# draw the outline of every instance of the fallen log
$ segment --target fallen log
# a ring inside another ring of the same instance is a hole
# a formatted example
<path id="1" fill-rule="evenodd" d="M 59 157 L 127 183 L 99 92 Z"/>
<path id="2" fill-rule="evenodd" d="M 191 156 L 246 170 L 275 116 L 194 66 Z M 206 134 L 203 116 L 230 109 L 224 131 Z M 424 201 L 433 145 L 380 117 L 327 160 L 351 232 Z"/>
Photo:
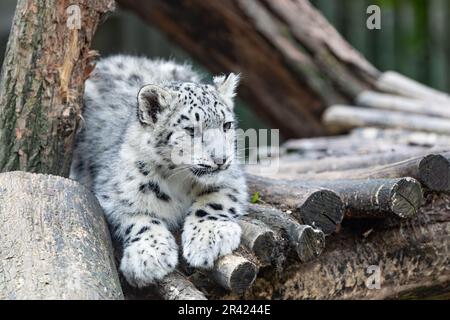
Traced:
<path id="1" fill-rule="evenodd" d="M 300 222 L 304 224 L 313 226 L 321 230 L 326 234 L 335 232 L 343 217 L 343 203 L 337 194 L 332 191 L 327 189 L 308 186 L 303 186 L 299 184 L 284 180 L 274 180 L 247 174 L 247 182 L 249 189 L 252 194 L 257 193 L 263 202 L 273 204 L 278 208 L 292 210 L 292 214 Z"/>
<path id="2" fill-rule="evenodd" d="M 450 257 L 448 253 L 450 249 L 450 195 L 430 195 L 427 205 L 421 208 L 420 213 L 410 220 L 387 219 L 377 220 L 371 224 L 362 225 L 353 220 L 344 225 L 340 233 L 328 237 L 326 250 L 315 260 L 305 264 L 291 261 L 281 275 L 268 274 L 264 277 L 259 277 L 253 287 L 245 294 L 246 299 L 294 299 L 351 299 L 444 298 L 448 299 L 450 286 Z"/>
<path id="3" fill-rule="evenodd" d="M 426 155 L 427 151 L 420 148 L 421 149 L 412 148 L 412 150 L 395 151 L 387 153 L 376 153 L 357 155 L 335 156 L 331 156 L 319 159 L 299 159 L 295 161 L 286 161 L 281 157 L 278 166 L 278 173 L 283 174 L 321 173 L 327 171 L 337 171 L 372 167 L 374 166 L 385 165 L 405 160 L 420 155 Z M 264 174 L 265 171 L 259 170 L 258 172 L 262 172 L 264 176 L 270 177 L 270 172 Z M 251 172 L 257 172 L 258 167 L 252 168 Z M 261 164 L 262 168 L 265 164 Z"/>
<path id="4" fill-rule="evenodd" d="M 307 225 L 302 225 L 289 215 L 279 210 L 269 206 L 260 205 L 256 204 L 252 204 L 248 209 L 250 217 L 261 220 L 262 221 L 276 230 L 285 237 L 295 251 L 300 261 L 305 262 L 315 259 L 323 250 L 325 246 L 325 237 L 322 231 Z M 283 247 L 282 243 L 278 244 Z"/>
<path id="5" fill-rule="evenodd" d="M 403 96 L 410 97 L 422 100 L 431 101 L 436 103 L 443 104 L 443 107 L 450 107 L 450 96 L 447 94 L 434 89 L 433 89 L 393 71 L 387 71 L 382 74 L 376 81 L 376 86 L 379 90 L 396 94 Z"/>
<path id="6" fill-rule="evenodd" d="M 246 217 L 242 217 L 239 222 L 242 230 L 241 243 L 254 254 L 262 266 L 270 265 L 271 264 L 280 258 L 281 253 L 278 247 L 275 232 L 271 229 L 263 222 L 259 220 Z"/>
<path id="7" fill-rule="evenodd" d="M 401 140 L 389 139 L 377 139 L 356 135 L 346 135 L 310 138 L 304 139 L 293 139 L 289 140 L 282 146 L 286 151 L 290 155 L 294 153 L 298 153 L 304 158 L 313 160 L 333 156 L 339 157 L 346 156 L 350 156 L 368 154 L 389 153 L 393 152 L 398 153 L 407 153 L 416 152 L 418 153 L 427 149 L 422 146 L 409 146 Z M 285 158 L 283 154 L 283 163 Z M 360 128 L 352 130 L 358 130 Z"/>
<path id="8" fill-rule="evenodd" d="M 204 294 L 199 290 L 179 271 L 175 271 L 167 276 L 163 279 L 157 284 L 157 291 L 160 296 L 165 300 L 207 300 Z"/>
<path id="9" fill-rule="evenodd" d="M 403 161 L 381 166 L 361 169 L 325 172 L 320 173 L 292 175 L 293 174 L 277 174 L 272 177 L 279 179 L 292 179 L 304 181 L 321 180 L 344 180 L 381 179 L 405 177 L 411 177 L 419 181 L 423 186 L 432 191 L 439 192 L 446 192 L 450 191 L 450 151 L 435 154 L 431 154 L 424 156 L 418 156 Z"/>
<path id="10" fill-rule="evenodd" d="M 357 105 L 377 109 L 400 111 L 408 113 L 420 114 L 428 116 L 433 116 L 437 117 L 450 118 L 450 103 L 447 107 L 441 103 L 432 101 L 414 99 L 391 94 L 380 93 L 373 91 L 364 91 L 357 96 L 355 101 Z"/>
<path id="11" fill-rule="evenodd" d="M 427 132 L 410 131 L 399 129 L 384 129 L 372 127 L 368 127 L 366 128 L 357 128 L 352 131 L 349 136 L 349 139 L 357 139 L 361 141 L 373 140 L 390 141 L 395 141 L 402 144 L 414 146 L 435 147 L 450 147 L 450 136 Z"/>
<path id="12" fill-rule="evenodd" d="M 0 173 L 0 247 L 0 299 L 124 299 L 114 261 L 109 231 L 100 206 L 95 196 L 75 181 L 55 176 L 17 172 Z"/>
<path id="13" fill-rule="evenodd" d="M 423 192 L 420 184 L 416 179 L 405 177 L 407 178 L 387 179 L 351 180 L 321 181 L 310 182 L 312 186 L 327 188 L 336 192 L 342 199 L 346 207 L 345 218 L 383 218 L 389 215 L 393 215 L 402 218 L 410 218 L 416 215 L 420 207 L 423 203 Z"/>
<path id="14" fill-rule="evenodd" d="M 343 105 L 334 105 L 326 110 L 323 115 L 323 121 L 328 130 L 335 133 L 344 132 L 359 127 L 375 126 L 385 128 L 398 128 L 416 131 L 434 132 L 444 134 L 450 134 L 450 119 L 446 119 L 419 115 L 414 115 L 407 113 L 395 111 L 379 110 Z"/>

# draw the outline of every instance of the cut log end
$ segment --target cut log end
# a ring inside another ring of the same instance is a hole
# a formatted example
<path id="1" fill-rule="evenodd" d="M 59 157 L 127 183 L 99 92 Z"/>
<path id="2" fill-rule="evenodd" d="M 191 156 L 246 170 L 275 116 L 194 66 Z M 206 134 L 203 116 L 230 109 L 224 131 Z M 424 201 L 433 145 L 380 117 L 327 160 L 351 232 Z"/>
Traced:
<path id="1" fill-rule="evenodd" d="M 217 261 L 212 273 L 213 278 L 224 288 L 235 293 L 241 293 L 251 287 L 256 278 L 258 270 L 256 265 L 247 259 L 241 256 L 233 254 L 231 254 L 221 258 Z"/>
<path id="2" fill-rule="evenodd" d="M 305 225 L 301 225 L 302 229 L 297 239 L 297 243 L 296 250 L 299 258 L 301 262 L 307 262 L 313 260 L 321 254 L 325 247 L 325 236 L 323 232 L 319 230 Z"/>
<path id="3" fill-rule="evenodd" d="M 436 191 L 442 192 L 446 192 L 450 191 L 450 162 L 447 158 L 442 155 L 438 154 L 432 154 L 428 155 L 421 160 L 419 164 L 419 169 L 420 179 L 425 186 L 431 190 Z"/>
<path id="4" fill-rule="evenodd" d="M 303 204 L 296 209 L 297 213 L 304 223 L 320 229 L 327 235 L 336 232 L 336 231 L 344 216 L 344 204 L 340 197 L 334 192 L 330 190 L 323 189 L 313 192 Z"/>
<path id="5" fill-rule="evenodd" d="M 417 180 L 410 178 L 405 178 L 399 180 L 392 190 L 391 197 L 391 209 L 393 213 L 402 218 L 409 218 L 415 216 L 418 212 L 419 208 L 424 202 L 422 189 L 420 184 Z"/>
<path id="6" fill-rule="evenodd" d="M 277 244 L 275 239 L 275 235 L 274 231 L 270 229 L 267 225 L 260 221 L 255 219 L 244 218 L 240 221 L 240 225 L 242 229 L 242 241 L 243 245 L 249 249 L 258 258 L 259 262 L 263 265 L 270 265 L 275 258 L 277 257 L 278 253 Z"/>

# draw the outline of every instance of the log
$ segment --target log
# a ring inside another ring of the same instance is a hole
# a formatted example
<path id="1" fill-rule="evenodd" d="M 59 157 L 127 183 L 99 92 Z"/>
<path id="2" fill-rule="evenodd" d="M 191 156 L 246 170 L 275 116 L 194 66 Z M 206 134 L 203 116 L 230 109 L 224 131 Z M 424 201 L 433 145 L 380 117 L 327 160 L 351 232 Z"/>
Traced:
<path id="1" fill-rule="evenodd" d="M 222 257 L 217 260 L 212 270 L 208 273 L 212 279 L 216 281 L 219 285 L 228 290 L 235 293 L 242 293 L 253 285 L 258 272 L 258 265 L 254 262 L 255 258 L 246 250 L 241 247 L 233 253 Z"/>
<path id="2" fill-rule="evenodd" d="M 361 141 L 373 140 L 390 141 L 395 141 L 402 144 L 414 146 L 433 147 L 438 147 L 442 148 L 450 146 L 450 135 L 445 135 L 427 132 L 421 132 L 398 129 L 384 129 L 372 127 L 366 127 L 364 128 L 355 128 L 350 134 L 349 139 L 358 139 Z"/>
<path id="3" fill-rule="evenodd" d="M 326 249 L 316 260 L 306 263 L 291 262 L 281 275 L 269 275 L 258 278 L 255 284 L 245 297 L 249 299 L 272 299 L 276 298 L 284 300 L 295 299 L 406 299 L 440 298 L 448 299 L 450 284 L 450 257 L 448 253 L 450 249 L 450 195 L 430 195 L 427 203 L 414 218 L 406 220 L 379 220 L 364 226 L 351 220 L 348 225 L 344 225 L 340 233 L 328 237 Z M 375 281 L 379 277 L 379 290 Z M 379 273 L 375 270 L 379 266 Z"/>
<path id="4" fill-rule="evenodd" d="M 241 217 L 239 223 L 242 230 L 241 243 L 254 254 L 262 266 L 270 265 L 278 260 L 281 254 L 278 246 L 276 233 L 264 223 L 256 219 L 252 219 L 247 217 Z"/>
<path id="5" fill-rule="evenodd" d="M 165 300 L 207 300 L 204 294 L 199 290 L 189 281 L 185 275 L 178 271 L 176 271 L 168 275 L 157 284 L 157 291 L 160 296 Z"/>
<path id="6" fill-rule="evenodd" d="M 394 151 L 389 153 L 374 153 L 358 155 L 332 156 L 319 159 L 301 159 L 294 161 L 285 161 L 284 157 L 280 158 L 277 174 L 295 175 L 305 173 L 319 173 L 329 171 L 337 171 L 372 167 L 374 166 L 385 165 L 405 160 L 420 155 L 426 155 L 428 152 L 422 149 L 411 148 L 411 150 Z M 264 167 L 264 163 L 251 169 L 251 173 L 260 172 L 264 173 L 265 172 L 258 167 Z M 259 174 L 270 178 L 270 172 L 263 174 Z"/>
<path id="7" fill-rule="evenodd" d="M 322 187 L 335 191 L 342 199 L 346 207 L 345 218 L 374 218 L 379 217 L 383 218 L 390 214 L 402 218 L 410 218 L 414 216 L 418 213 L 420 207 L 423 203 L 423 192 L 420 184 L 416 179 L 408 178 L 386 179 L 353 180 L 319 181 L 311 182 L 311 186 Z"/>
<path id="8" fill-rule="evenodd" d="M 88 1 L 84 0 L 63 1 L 53 0 L 44 1 L 38 0 L 18 0 L 0 78 L 0 171 L 11 171 L 18 170 L 53 174 L 68 177 L 72 158 L 73 145 L 81 116 L 82 100 L 84 89 L 84 82 L 93 68 L 90 62 L 97 54 L 89 49 L 97 26 L 114 8 L 115 2 L 111 0 Z"/>
<path id="9" fill-rule="evenodd" d="M 424 85 L 393 71 L 389 71 L 382 73 L 380 77 L 376 80 L 376 87 L 382 91 L 393 93 L 395 94 L 422 100 L 435 102 L 447 107 L 450 105 L 450 96 L 447 94 L 431 88 Z"/>
<path id="10" fill-rule="evenodd" d="M 398 128 L 416 131 L 434 132 L 444 134 L 450 134 L 450 119 L 446 119 L 419 115 L 412 115 L 407 113 L 394 111 L 379 110 L 343 105 L 334 105 L 326 110 L 323 116 L 324 123 L 330 131 L 335 133 L 344 132 L 359 127 L 374 126 L 384 128 Z"/>
<path id="11" fill-rule="evenodd" d="M 357 96 L 356 100 L 356 104 L 366 107 L 378 109 L 391 110 L 424 115 L 437 117 L 450 118 L 450 102 L 447 106 L 442 103 L 438 103 L 431 101 L 413 99 L 391 94 L 380 93 L 373 91 L 364 91 Z"/>
<path id="12" fill-rule="evenodd" d="M 328 21 L 306 0 L 287 1 L 269 0 L 204 1 L 200 0 L 181 1 L 145 0 L 118 0 L 120 5 L 135 12 L 146 22 L 155 26 L 161 30 L 213 73 L 239 72 L 244 75 L 239 94 L 249 105 L 258 114 L 286 137 L 295 137 L 319 135 L 327 132 L 319 119 L 328 104 L 343 102 L 349 103 L 359 93 L 373 86 L 380 73 L 343 39 Z"/>
<path id="13" fill-rule="evenodd" d="M 325 246 L 325 237 L 322 231 L 307 225 L 303 225 L 287 214 L 270 206 L 254 204 L 248 207 L 249 214 L 252 218 L 260 220 L 277 230 L 282 234 L 284 234 L 291 247 L 294 249 L 300 261 L 305 262 L 315 259 L 323 250 Z"/>
<path id="14" fill-rule="evenodd" d="M 310 174 L 301 174 L 297 175 L 287 174 L 277 174 L 272 177 L 279 179 L 292 179 L 304 181 L 315 180 L 343 180 L 374 179 L 380 179 L 404 177 L 411 177 L 419 181 L 423 186 L 432 191 L 439 192 L 446 192 L 450 191 L 450 151 L 435 153 L 422 156 L 418 156 L 402 161 L 382 166 L 360 169 L 338 171 L 334 171 Z"/>
<path id="15" fill-rule="evenodd" d="M 77 182 L 61 177 L 21 172 L 0 173 L 0 299 L 124 299 L 114 261 L 112 245 L 108 228 L 101 208 L 95 196 Z"/>
<path id="16" fill-rule="evenodd" d="M 274 180 L 247 174 L 247 183 L 251 194 L 258 193 L 261 200 L 265 203 L 269 203 L 281 209 L 287 209 L 291 210 L 294 217 L 298 219 L 301 223 L 312 226 L 323 231 L 326 235 L 335 232 L 343 217 L 343 203 L 337 194 L 328 189 L 305 186 L 299 184 L 295 184 L 290 181 L 284 180 Z"/>
<path id="17" fill-rule="evenodd" d="M 392 153 L 390 152 L 401 153 L 420 152 L 428 149 L 428 147 L 418 146 L 409 146 L 401 139 L 396 140 L 388 138 L 384 139 L 377 139 L 356 135 L 346 135 L 310 138 L 304 139 L 292 139 L 287 141 L 283 146 L 288 154 L 296 153 L 300 154 L 303 158 L 312 160 L 324 158 L 332 156 L 338 157 L 369 154 Z M 285 156 L 282 158 L 284 163 Z M 354 129 L 354 131 L 359 129 Z"/>

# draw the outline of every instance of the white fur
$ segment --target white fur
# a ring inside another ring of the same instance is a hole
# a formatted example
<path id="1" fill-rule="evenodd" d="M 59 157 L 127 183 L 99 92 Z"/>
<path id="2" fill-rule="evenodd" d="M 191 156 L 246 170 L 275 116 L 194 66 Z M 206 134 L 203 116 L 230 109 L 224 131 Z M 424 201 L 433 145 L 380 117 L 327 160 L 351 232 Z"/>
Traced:
<path id="1" fill-rule="evenodd" d="M 191 266 L 210 268 L 217 257 L 229 253 L 239 245 L 241 231 L 236 219 L 245 213 L 245 206 L 247 199 L 245 180 L 235 158 L 234 145 L 235 135 L 234 128 L 225 130 L 224 123 L 234 121 L 233 100 L 239 76 L 232 75 L 222 79 L 215 78 L 215 85 L 201 84 L 199 75 L 192 71 L 189 65 L 180 65 L 171 61 L 155 60 L 126 56 L 115 56 L 100 61 L 86 85 L 85 93 L 84 126 L 78 134 L 72 167 L 71 176 L 87 186 L 96 194 L 115 235 L 123 245 L 124 254 L 119 268 L 129 283 L 140 288 L 162 278 L 176 267 L 178 255 L 177 246 L 170 231 L 182 227 L 182 242 L 183 256 Z M 158 95 L 159 109 L 155 122 L 146 112 L 152 106 L 152 99 L 147 99 L 156 87 Z M 179 153 L 181 148 L 183 156 L 191 154 L 190 163 L 174 163 L 174 154 Z M 210 174 L 202 174 L 205 165 L 216 171 Z M 191 138 L 190 127 L 195 128 L 195 137 Z M 201 143 L 191 147 L 192 138 Z M 223 158 L 226 163 L 220 164 L 216 158 Z"/>

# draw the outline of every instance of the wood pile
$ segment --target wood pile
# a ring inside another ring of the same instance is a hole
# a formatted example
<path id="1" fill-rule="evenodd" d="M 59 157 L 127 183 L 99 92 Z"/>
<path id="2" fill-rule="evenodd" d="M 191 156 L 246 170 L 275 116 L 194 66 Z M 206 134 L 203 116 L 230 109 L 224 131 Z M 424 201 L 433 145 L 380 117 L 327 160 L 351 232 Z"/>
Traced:
<path id="1" fill-rule="evenodd" d="M 419 87 L 412 89 L 408 104 L 401 97 L 388 103 L 378 102 L 392 99 L 377 93 L 364 93 L 359 101 L 367 106 L 374 99 L 373 107 L 353 107 L 352 115 L 358 114 L 357 110 L 382 113 L 383 125 L 371 127 L 379 122 L 355 121 L 350 117 L 331 117 L 339 107 L 331 107 L 324 117 L 334 127 L 352 129 L 349 133 L 336 136 L 289 140 L 276 153 L 278 159 L 260 157 L 260 164 L 247 166 L 247 179 L 251 197 L 247 216 L 240 221 L 243 232 L 241 246 L 234 252 L 217 260 L 212 270 L 198 270 L 181 263 L 179 269 L 154 286 L 144 289 L 131 288 L 117 273 L 114 263 L 120 258 L 120 248 L 113 251 L 105 221 L 95 197 L 74 181 L 54 176 L 14 172 L 0 174 L 0 234 L 7 235 L 0 251 L 2 264 L 0 297 L 16 298 L 143 299 L 155 298 L 172 300 L 187 299 L 316 299 L 449 297 L 450 287 L 450 151 L 450 133 L 446 136 L 445 125 L 427 127 L 428 118 L 445 121 L 446 113 L 436 106 L 447 107 L 448 97 L 432 93 Z M 418 113 L 429 105 L 419 101 L 426 95 L 430 106 L 426 114 L 414 115 L 422 125 L 417 127 L 410 118 L 398 125 L 391 121 L 395 116 L 390 112 L 399 112 Z M 378 268 L 380 281 L 375 289 L 368 284 L 371 267 Z M 396 75 L 384 79 L 385 86 L 397 95 Z M 409 86 L 399 87 L 406 93 Z"/>

